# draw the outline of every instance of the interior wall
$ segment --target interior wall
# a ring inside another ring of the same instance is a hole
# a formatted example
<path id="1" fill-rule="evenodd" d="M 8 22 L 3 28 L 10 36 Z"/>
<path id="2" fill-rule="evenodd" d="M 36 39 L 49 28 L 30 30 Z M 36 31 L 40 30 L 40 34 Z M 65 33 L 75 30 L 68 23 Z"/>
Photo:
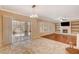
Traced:
<path id="1" fill-rule="evenodd" d="M 19 15 L 18 14 L 14 14 L 15 13 L 7 12 L 7 11 L 2 11 L 2 10 L 0 10 L 0 14 L 3 17 L 2 21 L 3 21 L 3 25 L 5 26 L 3 28 L 5 29 L 3 30 L 3 35 L 1 35 L 1 33 L 0 34 L 1 37 L 0 38 L 1 38 L 0 42 L 2 40 L 2 36 L 4 36 L 5 38 L 3 38 L 3 41 L 6 41 L 7 40 L 8 43 L 8 39 L 6 39 L 6 35 L 8 34 L 6 32 L 9 32 L 5 30 L 10 30 L 9 28 L 7 28 L 7 24 L 6 24 L 8 22 L 7 20 L 12 20 L 12 18 L 16 20 L 19 20 L 19 21 L 30 21 L 31 22 L 31 37 L 32 37 L 32 39 L 39 38 L 40 36 L 47 35 L 47 34 L 51 34 L 51 33 L 55 32 L 55 24 L 52 22 L 51 21 L 41 20 L 40 19 L 30 19 L 27 16 Z M 39 29 L 40 29 L 40 26 L 39 26 L 40 22 L 44 22 L 45 24 L 50 24 L 51 30 L 53 31 L 49 33 L 49 32 L 44 32 L 42 33 L 42 32 L 41 33 Z M 6 18 L 4 16 L 7 16 L 8 18 Z M 0 25 L 0 28 L 2 25 Z M 0 24 L 2 24 L 1 22 Z M 7 19 L 5 20 L 5 19 Z M 11 17 L 12 17 L 12 18 Z M 4 20 L 3 19 L 4 19 Z M 1 21 L 1 20 L 0 20 Z M 5 32 L 6 31 L 6 32 Z"/>
<path id="2" fill-rule="evenodd" d="M 39 32 L 38 21 L 37 19 L 31 19 L 31 35 L 32 39 L 37 39 L 39 35 Z"/>
<path id="3" fill-rule="evenodd" d="M 27 16 L 20 15 L 12 13 L 5 11 L 0 10 L 0 44 L 1 46 L 7 44 L 12 43 L 10 42 L 11 40 L 7 39 L 12 37 L 8 35 L 11 35 L 12 32 L 10 31 L 12 30 L 11 27 L 11 23 L 12 19 L 14 19 L 20 21 L 29 21 L 29 18 L 28 20 Z M 9 36 L 9 37 L 8 38 L 8 36 Z"/>
<path id="4" fill-rule="evenodd" d="M 35 39 L 40 38 L 40 36 L 47 35 L 55 32 L 55 23 L 54 23 L 50 21 L 38 19 L 32 19 L 31 29 L 32 33 L 30 34 L 32 34 L 32 38 Z M 45 30 L 45 32 L 41 32 L 40 29 L 41 26 L 40 25 L 41 23 L 46 25 L 47 27 L 49 24 L 50 28 L 48 29 L 52 30 L 50 32 L 46 32 Z"/>
<path id="5" fill-rule="evenodd" d="M 2 43 L 3 45 L 8 44 L 10 44 L 12 39 L 12 18 L 8 16 L 3 16 L 3 20 L 2 18 L 3 22 L 3 38 Z"/>
<path id="6" fill-rule="evenodd" d="M 43 20 L 39 20 L 38 23 L 39 23 L 38 27 L 39 25 L 39 34 L 41 36 L 49 34 L 55 33 L 55 23 L 50 21 Z M 41 26 L 43 25 L 40 26 L 40 24 L 41 24 L 45 25 L 43 26 L 44 28 L 43 30 L 42 28 L 43 31 L 40 30 L 40 27 L 43 27 Z M 45 27 L 46 27 L 47 28 L 45 28 Z M 46 31 L 45 32 L 45 30 L 46 30 Z"/>

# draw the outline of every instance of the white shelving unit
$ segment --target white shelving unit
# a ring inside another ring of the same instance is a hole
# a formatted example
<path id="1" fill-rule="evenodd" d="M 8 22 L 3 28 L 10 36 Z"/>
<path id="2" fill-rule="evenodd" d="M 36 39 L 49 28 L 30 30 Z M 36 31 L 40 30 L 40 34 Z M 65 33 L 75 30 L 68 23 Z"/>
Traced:
<path id="1" fill-rule="evenodd" d="M 60 23 L 56 23 L 55 25 L 55 29 L 56 33 L 60 33 Z"/>
<path id="2" fill-rule="evenodd" d="M 71 33 L 77 34 L 79 31 L 79 21 L 72 21 L 71 24 Z"/>

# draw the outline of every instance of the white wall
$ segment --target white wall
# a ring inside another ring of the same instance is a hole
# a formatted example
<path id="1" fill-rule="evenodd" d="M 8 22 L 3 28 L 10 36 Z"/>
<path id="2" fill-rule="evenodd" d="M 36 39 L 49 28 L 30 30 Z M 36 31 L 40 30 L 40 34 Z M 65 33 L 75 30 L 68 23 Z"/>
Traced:
<path id="1" fill-rule="evenodd" d="M 55 33 L 55 24 L 52 22 L 42 20 L 40 21 L 39 22 L 39 33 L 41 36 L 43 35 L 52 34 L 50 33 Z"/>

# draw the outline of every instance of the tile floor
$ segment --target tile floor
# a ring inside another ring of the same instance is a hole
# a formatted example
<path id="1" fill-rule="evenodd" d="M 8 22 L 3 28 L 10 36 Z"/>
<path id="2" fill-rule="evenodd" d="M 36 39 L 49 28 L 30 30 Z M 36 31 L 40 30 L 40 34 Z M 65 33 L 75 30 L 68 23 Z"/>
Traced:
<path id="1" fill-rule="evenodd" d="M 0 48 L 0 53 L 3 54 L 65 54 L 65 49 L 68 45 L 55 41 L 44 38 L 39 38 L 41 39 L 35 39 L 30 41 L 26 41 L 18 42 L 14 44 L 5 46 L 6 47 Z"/>

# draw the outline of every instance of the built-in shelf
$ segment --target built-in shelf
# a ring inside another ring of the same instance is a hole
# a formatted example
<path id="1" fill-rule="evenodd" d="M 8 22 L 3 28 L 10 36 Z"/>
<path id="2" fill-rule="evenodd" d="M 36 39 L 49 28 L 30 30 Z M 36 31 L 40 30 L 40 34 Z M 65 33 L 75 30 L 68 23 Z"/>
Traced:
<path id="1" fill-rule="evenodd" d="M 58 33 L 60 33 L 60 23 L 56 23 L 55 25 L 56 29 L 55 31 Z"/>
<path id="2" fill-rule="evenodd" d="M 78 33 L 79 31 L 79 21 L 71 21 L 71 33 Z"/>

